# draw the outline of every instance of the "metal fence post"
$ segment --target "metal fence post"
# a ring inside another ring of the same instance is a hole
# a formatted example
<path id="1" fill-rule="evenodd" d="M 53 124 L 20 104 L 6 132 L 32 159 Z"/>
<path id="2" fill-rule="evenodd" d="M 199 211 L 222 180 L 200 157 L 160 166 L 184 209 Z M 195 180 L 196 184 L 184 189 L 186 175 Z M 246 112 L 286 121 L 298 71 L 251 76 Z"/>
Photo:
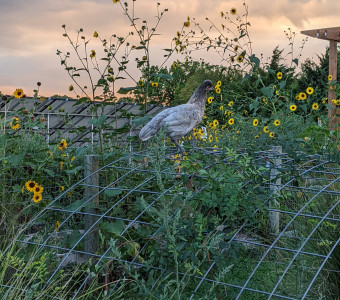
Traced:
<path id="1" fill-rule="evenodd" d="M 96 155 L 85 155 L 84 162 L 84 174 L 86 178 L 88 176 L 85 180 L 84 201 L 88 200 L 88 199 L 100 191 L 97 186 L 99 186 L 99 174 L 98 172 L 90 176 L 89 175 L 93 173 L 98 170 L 99 164 L 99 157 Z M 84 238 L 84 251 L 88 253 L 95 253 L 98 248 L 98 230 L 99 228 L 97 223 L 92 229 Z M 88 207 L 85 206 L 84 211 L 86 213 L 85 218 L 85 232 L 94 224 L 97 219 L 97 217 L 89 214 L 96 214 L 99 203 L 99 197 L 98 195 L 90 201 Z"/>
<path id="2" fill-rule="evenodd" d="M 279 203 L 276 198 L 278 189 L 279 189 L 279 185 L 281 185 L 281 178 L 277 178 L 275 181 L 275 179 L 279 174 L 280 173 L 278 169 L 279 168 L 280 168 L 282 164 L 282 160 L 281 156 L 282 152 L 282 146 L 272 146 L 271 149 L 273 153 L 273 165 L 270 172 L 271 185 L 270 186 L 271 195 L 272 199 L 270 203 L 270 208 L 279 208 Z M 273 234 L 279 234 L 280 230 L 280 213 L 275 211 L 270 211 L 269 214 L 269 219 L 270 233 Z"/>

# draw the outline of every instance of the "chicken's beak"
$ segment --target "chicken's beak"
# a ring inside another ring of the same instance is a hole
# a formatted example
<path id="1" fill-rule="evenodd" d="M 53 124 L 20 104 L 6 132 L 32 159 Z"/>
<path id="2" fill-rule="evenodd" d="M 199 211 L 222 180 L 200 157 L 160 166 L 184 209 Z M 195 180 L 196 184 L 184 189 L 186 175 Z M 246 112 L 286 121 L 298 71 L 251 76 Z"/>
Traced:
<path id="1" fill-rule="evenodd" d="M 212 87 L 208 87 L 207 90 L 208 92 L 213 91 L 214 91 L 214 87 L 210 86 Z"/>

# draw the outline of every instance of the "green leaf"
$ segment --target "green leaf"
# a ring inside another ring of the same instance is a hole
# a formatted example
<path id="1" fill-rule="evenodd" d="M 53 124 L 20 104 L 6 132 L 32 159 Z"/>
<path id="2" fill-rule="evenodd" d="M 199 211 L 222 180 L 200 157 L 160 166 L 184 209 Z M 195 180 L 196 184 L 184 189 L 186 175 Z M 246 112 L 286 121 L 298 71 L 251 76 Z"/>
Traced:
<path id="1" fill-rule="evenodd" d="M 100 116 L 97 120 L 96 118 L 89 120 L 89 122 L 87 123 L 92 124 L 97 127 L 98 127 L 102 126 L 105 122 L 107 118 L 106 116 Z"/>
<path id="2" fill-rule="evenodd" d="M 274 90 L 269 86 L 270 87 L 265 87 L 261 88 L 261 91 L 263 95 L 269 97 L 267 98 L 271 98 L 273 95 Z"/>
<path id="3" fill-rule="evenodd" d="M 117 93 L 122 94 L 126 94 L 137 88 L 136 86 L 134 87 L 127 87 L 125 88 L 121 87 L 118 91 Z"/>
<path id="4" fill-rule="evenodd" d="M 112 223 L 107 222 L 103 222 L 100 227 L 101 227 L 101 230 L 118 235 L 120 235 L 123 230 L 125 229 L 125 225 L 123 221 L 121 220 L 117 220 L 116 222 Z"/>
<path id="5" fill-rule="evenodd" d="M 245 74 L 245 76 L 243 78 L 241 83 L 243 84 L 244 82 L 250 78 L 250 75 L 249 74 Z"/>
<path id="6" fill-rule="evenodd" d="M 122 190 L 114 189 L 116 190 L 110 189 L 111 190 L 107 189 L 104 191 L 104 194 L 110 197 L 112 197 L 118 195 L 122 193 Z"/>
<path id="7" fill-rule="evenodd" d="M 300 61 L 296 58 L 292 60 L 298 67 L 298 63 Z"/>
<path id="8" fill-rule="evenodd" d="M 251 62 L 253 62 L 258 68 L 260 64 L 260 59 L 255 56 L 255 54 L 252 54 L 249 58 Z"/>
<path id="9" fill-rule="evenodd" d="M 145 116 L 138 118 L 132 120 L 132 123 L 137 126 L 144 125 L 146 122 L 152 118 L 153 117 L 149 115 L 145 115 Z"/>
<path id="10" fill-rule="evenodd" d="M 84 202 L 84 200 L 82 199 L 80 199 L 76 201 L 65 207 L 65 210 L 74 211 L 78 209 Z"/>
<path id="11" fill-rule="evenodd" d="M 158 77 L 166 80 L 172 80 L 173 78 L 170 74 L 166 74 L 157 73 L 153 74 L 154 77 Z"/>
<path id="12" fill-rule="evenodd" d="M 137 66 L 137 68 L 139 68 L 145 64 L 147 62 L 145 61 L 138 61 Z"/>

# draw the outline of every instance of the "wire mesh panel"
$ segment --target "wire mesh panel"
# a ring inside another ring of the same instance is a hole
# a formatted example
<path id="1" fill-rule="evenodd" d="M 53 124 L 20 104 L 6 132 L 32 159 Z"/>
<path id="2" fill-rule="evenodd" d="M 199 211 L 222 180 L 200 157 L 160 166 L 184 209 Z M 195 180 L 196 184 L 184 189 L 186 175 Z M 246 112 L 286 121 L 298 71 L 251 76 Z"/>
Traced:
<path id="1" fill-rule="evenodd" d="M 42 288 L 37 295 L 41 295 L 53 288 L 55 278 L 61 278 L 67 282 L 73 281 L 71 298 L 85 297 L 87 288 L 96 282 L 101 284 L 97 292 L 104 291 L 107 297 L 139 298 L 226 299 L 319 299 L 327 295 L 327 291 L 337 280 L 340 270 L 336 268 L 339 255 L 339 231 L 340 169 L 337 163 L 314 156 L 308 156 L 297 162 L 275 148 L 271 151 L 248 154 L 242 152 L 232 153 L 216 149 L 193 149 L 189 155 L 181 157 L 164 148 L 118 156 L 112 163 L 99 167 L 95 157 L 86 157 L 84 179 L 62 193 L 52 201 L 18 234 L 15 244 L 20 247 L 19 251 L 31 251 L 33 259 L 47 253 L 52 259 Z M 76 266 L 82 270 L 76 279 L 65 277 L 65 271 Z M 44 224 L 37 229 L 34 224 Z"/>

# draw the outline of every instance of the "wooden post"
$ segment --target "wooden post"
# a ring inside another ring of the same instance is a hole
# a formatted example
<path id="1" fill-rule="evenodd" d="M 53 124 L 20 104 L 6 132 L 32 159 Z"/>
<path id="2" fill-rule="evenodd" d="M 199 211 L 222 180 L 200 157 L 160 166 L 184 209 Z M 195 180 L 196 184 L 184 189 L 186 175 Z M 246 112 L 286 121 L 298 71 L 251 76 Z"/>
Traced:
<path id="1" fill-rule="evenodd" d="M 337 41 L 331 40 L 330 39 L 329 56 L 329 75 L 332 75 L 332 80 L 335 81 L 337 80 Z M 333 89 L 330 85 L 330 87 L 328 93 L 328 104 L 330 105 L 331 109 L 328 110 L 329 124 L 328 123 L 329 130 L 335 130 L 337 126 L 336 105 L 332 103 L 332 99 L 336 99 L 335 89 L 334 91 L 335 85 Z"/>
<path id="2" fill-rule="evenodd" d="M 84 202 L 100 191 L 99 188 L 93 186 L 99 186 L 99 173 L 88 176 L 98 170 L 99 164 L 99 159 L 97 155 L 86 155 L 84 161 L 85 164 L 84 169 L 84 173 L 85 177 L 89 176 L 89 177 L 85 179 Z M 98 248 L 98 223 L 92 229 L 84 238 L 84 251 L 90 253 L 95 253 Z M 84 211 L 85 213 L 96 214 L 99 203 L 99 197 L 98 195 L 85 205 Z M 85 232 L 94 224 L 97 219 L 96 216 L 89 215 L 85 215 Z"/>
<path id="3" fill-rule="evenodd" d="M 282 161 L 281 157 L 282 151 L 282 146 L 272 146 L 271 149 L 273 153 L 272 160 L 273 158 L 273 165 L 271 169 L 270 176 L 270 180 L 274 180 L 280 172 L 277 169 L 281 167 Z M 270 211 L 269 214 L 269 219 L 270 233 L 275 235 L 279 234 L 280 230 L 280 212 Z M 270 203 L 270 208 L 279 208 L 279 203 L 276 199 L 276 195 L 279 188 L 279 185 L 281 185 L 281 178 L 279 178 L 274 181 L 270 187 L 271 195 L 272 199 Z"/>

